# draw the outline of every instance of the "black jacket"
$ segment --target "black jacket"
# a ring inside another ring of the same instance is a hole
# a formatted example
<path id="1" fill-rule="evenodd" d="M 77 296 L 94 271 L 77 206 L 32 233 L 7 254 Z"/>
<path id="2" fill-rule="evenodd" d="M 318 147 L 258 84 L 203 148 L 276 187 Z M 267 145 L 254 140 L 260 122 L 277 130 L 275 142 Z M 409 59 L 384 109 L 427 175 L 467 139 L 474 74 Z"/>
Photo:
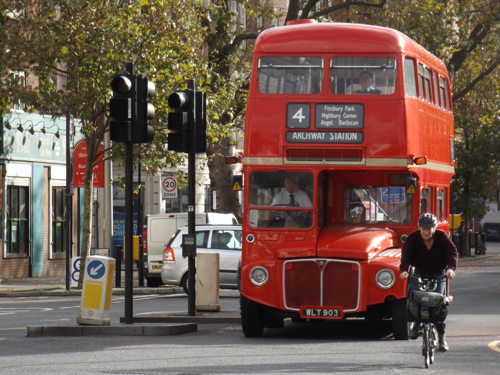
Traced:
<path id="1" fill-rule="evenodd" d="M 408 271 L 411 265 L 422 271 L 426 271 L 436 273 L 448 269 L 456 270 L 458 253 L 455 246 L 444 231 L 438 230 L 434 233 L 434 242 L 431 250 L 427 249 L 422 238 L 419 229 L 410 234 L 403 245 L 401 258 L 400 271 Z"/>

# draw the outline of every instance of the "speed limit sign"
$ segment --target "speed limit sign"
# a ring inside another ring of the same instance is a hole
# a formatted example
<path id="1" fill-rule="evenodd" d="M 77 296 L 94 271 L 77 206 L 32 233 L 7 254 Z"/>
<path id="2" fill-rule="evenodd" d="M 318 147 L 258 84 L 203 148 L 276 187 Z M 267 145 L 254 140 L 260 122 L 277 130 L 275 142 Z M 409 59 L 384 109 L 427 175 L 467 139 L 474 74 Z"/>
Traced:
<path id="1" fill-rule="evenodd" d="M 163 176 L 162 179 L 162 197 L 163 199 L 167 199 L 178 198 L 178 192 L 177 181 L 175 177 L 169 176 Z"/>

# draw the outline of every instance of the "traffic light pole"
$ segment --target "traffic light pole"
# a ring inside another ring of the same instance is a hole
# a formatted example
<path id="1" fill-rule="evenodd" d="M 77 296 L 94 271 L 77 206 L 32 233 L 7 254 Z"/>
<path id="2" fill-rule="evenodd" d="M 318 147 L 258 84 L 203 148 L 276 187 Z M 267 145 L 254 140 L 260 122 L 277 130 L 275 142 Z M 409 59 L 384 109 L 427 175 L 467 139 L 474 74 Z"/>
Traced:
<path id="1" fill-rule="evenodd" d="M 197 152 L 204 152 L 206 148 L 205 134 L 206 128 L 206 98 L 204 92 L 197 92 L 194 80 L 187 80 L 187 90 L 176 91 L 169 96 L 168 101 L 169 106 L 175 111 L 168 113 L 168 126 L 171 131 L 168 135 L 168 146 L 170 151 L 188 153 L 188 233 L 183 235 L 182 248 L 182 256 L 188 258 L 188 315 L 195 316 L 196 296 L 195 292 L 196 272 L 196 268 L 195 264 L 196 256 L 195 197 L 196 179 L 195 161 Z"/>
<path id="2" fill-rule="evenodd" d="M 194 246 L 196 246 L 195 231 L 195 186 L 196 182 L 195 177 L 195 166 L 196 144 L 196 110 L 193 110 L 193 124 L 194 128 L 191 134 L 192 139 L 189 143 L 188 162 L 188 233 L 190 238 L 194 238 Z M 196 249 L 195 252 L 188 255 L 188 316 L 195 316 L 196 296 L 195 291 L 196 269 L 195 263 L 196 257 Z M 188 80 L 188 89 L 195 91 L 195 85 L 194 80 Z M 196 95 L 193 95 L 193 108 L 196 109 Z"/>
<path id="3" fill-rule="evenodd" d="M 133 144 L 132 140 L 125 142 L 125 291 L 125 309 L 124 324 L 133 324 L 133 244 L 132 240 L 133 224 L 133 207 L 132 203 L 133 199 Z M 127 72 L 133 74 L 133 63 L 127 63 Z"/>

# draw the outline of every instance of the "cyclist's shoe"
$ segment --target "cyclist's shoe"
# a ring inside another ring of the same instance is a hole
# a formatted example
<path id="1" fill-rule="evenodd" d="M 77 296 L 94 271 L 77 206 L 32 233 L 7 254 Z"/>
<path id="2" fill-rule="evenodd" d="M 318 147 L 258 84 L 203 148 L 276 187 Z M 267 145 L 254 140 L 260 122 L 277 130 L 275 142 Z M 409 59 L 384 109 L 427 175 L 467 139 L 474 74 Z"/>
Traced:
<path id="1" fill-rule="evenodd" d="M 409 333 L 409 338 L 413 340 L 417 339 L 419 335 L 420 328 L 420 324 L 416 323 L 411 323 L 411 325 Z"/>
<path id="2" fill-rule="evenodd" d="M 444 352 L 448 351 L 449 349 L 449 347 L 444 334 L 439 334 L 438 341 L 438 345 L 439 351 Z"/>

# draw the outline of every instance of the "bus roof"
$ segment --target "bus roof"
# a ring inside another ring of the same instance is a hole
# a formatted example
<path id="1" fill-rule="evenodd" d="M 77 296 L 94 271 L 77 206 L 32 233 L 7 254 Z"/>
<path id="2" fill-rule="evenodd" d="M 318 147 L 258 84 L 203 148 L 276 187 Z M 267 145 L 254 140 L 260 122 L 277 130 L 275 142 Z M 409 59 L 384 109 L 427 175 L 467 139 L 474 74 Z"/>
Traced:
<path id="1" fill-rule="evenodd" d="M 257 39 L 254 50 L 257 54 L 276 53 L 362 53 L 371 54 L 375 53 L 396 54 L 407 53 L 419 55 L 424 62 L 440 66 L 443 70 L 445 67 L 441 60 L 404 34 L 396 30 L 385 27 L 363 24 L 327 22 L 323 23 L 318 23 L 311 20 L 301 20 L 293 24 L 269 29 L 262 32 Z"/>

